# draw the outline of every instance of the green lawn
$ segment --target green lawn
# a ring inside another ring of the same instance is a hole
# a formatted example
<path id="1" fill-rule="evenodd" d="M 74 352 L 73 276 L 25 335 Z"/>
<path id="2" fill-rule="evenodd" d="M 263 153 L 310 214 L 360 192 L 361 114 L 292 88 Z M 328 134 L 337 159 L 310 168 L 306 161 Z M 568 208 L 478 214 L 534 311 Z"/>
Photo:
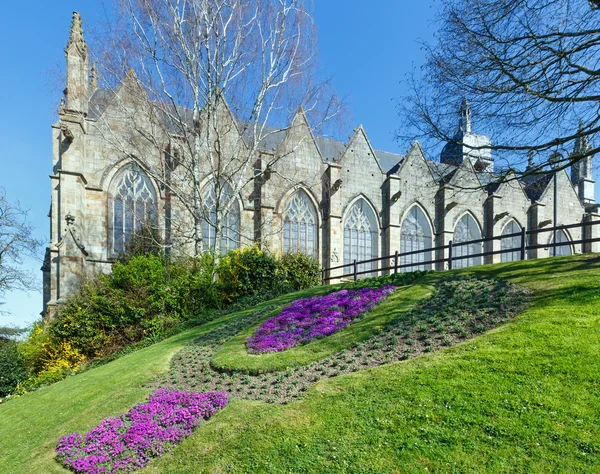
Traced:
<path id="1" fill-rule="evenodd" d="M 512 322 L 457 346 L 406 361 L 319 382 L 309 391 L 305 399 L 283 406 L 235 399 L 171 453 L 139 472 L 173 473 L 218 472 L 316 472 L 320 473 L 399 472 L 600 473 L 600 257 L 595 255 L 542 260 L 476 268 L 473 272 L 504 279 L 533 288 L 537 297 L 530 307 Z M 72 431 L 85 432 L 105 417 L 127 411 L 133 403 L 143 400 L 149 390 L 141 386 L 167 369 L 171 355 L 197 336 L 236 317 L 232 315 L 1 406 L 0 411 L 0 473 L 39 473 L 64 472 L 52 458 L 57 437 Z"/>

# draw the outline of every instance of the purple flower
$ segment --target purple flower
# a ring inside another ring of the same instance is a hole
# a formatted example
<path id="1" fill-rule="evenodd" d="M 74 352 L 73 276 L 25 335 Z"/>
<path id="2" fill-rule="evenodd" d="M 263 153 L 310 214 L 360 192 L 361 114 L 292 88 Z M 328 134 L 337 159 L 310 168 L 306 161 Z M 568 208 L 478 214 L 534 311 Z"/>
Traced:
<path id="1" fill-rule="evenodd" d="M 365 288 L 357 290 L 342 290 L 328 295 L 296 300 L 282 310 L 279 315 L 266 321 L 258 327 L 254 334 L 246 340 L 246 344 L 249 353 L 259 353 L 283 351 L 297 345 L 333 334 L 353 322 L 392 292 L 396 288 L 390 285 L 386 285 L 380 288 Z"/>
<path id="2" fill-rule="evenodd" d="M 201 419 L 208 419 L 219 409 L 227 405 L 229 396 L 223 392 L 188 393 L 164 388 L 155 391 L 150 395 L 147 403 L 138 404 L 131 408 L 128 413 L 114 418 L 107 418 L 84 436 L 77 433 L 69 434 L 60 438 L 56 450 L 57 459 L 64 465 L 78 473 L 98 474 L 103 473 L 130 472 L 146 465 L 152 457 L 157 457 L 171 450 L 175 444 L 190 435 Z"/>

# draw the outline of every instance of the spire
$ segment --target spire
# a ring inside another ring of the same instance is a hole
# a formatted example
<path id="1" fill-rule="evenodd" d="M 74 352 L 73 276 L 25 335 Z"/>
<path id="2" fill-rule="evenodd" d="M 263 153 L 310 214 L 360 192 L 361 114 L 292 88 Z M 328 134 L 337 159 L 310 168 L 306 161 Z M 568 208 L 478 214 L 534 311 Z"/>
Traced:
<path id="1" fill-rule="evenodd" d="M 459 127 L 460 131 L 464 134 L 471 133 L 471 108 L 468 99 L 464 98 L 461 105 L 460 110 L 460 116 Z"/>
<path id="2" fill-rule="evenodd" d="M 87 46 L 84 39 L 83 34 L 82 20 L 78 12 L 74 12 L 71 25 L 69 40 L 65 49 L 66 60 L 67 64 L 67 80 L 65 92 L 66 98 L 66 103 L 65 112 L 86 116 L 88 111 L 89 89 L 90 76 L 88 53 Z"/>
<path id="3" fill-rule="evenodd" d="M 535 168 L 535 164 L 534 160 L 535 156 L 535 152 L 532 150 L 531 149 L 528 153 L 528 164 L 526 170 L 529 171 L 534 169 Z"/>
<path id="4" fill-rule="evenodd" d="M 72 20 L 69 40 L 65 52 L 68 56 L 69 51 L 72 47 L 76 47 L 82 56 L 87 56 L 87 46 L 83 36 L 83 29 L 81 17 L 78 12 L 73 12 Z"/>
<path id="5" fill-rule="evenodd" d="M 93 89 L 96 89 L 98 86 L 98 76 L 96 63 L 95 62 L 92 66 L 90 74 L 90 83 Z"/>
<path id="6" fill-rule="evenodd" d="M 584 134 L 584 130 L 583 121 L 580 120 L 579 124 L 578 133 L 579 135 L 575 141 L 574 149 L 572 154 L 576 156 L 586 155 L 590 152 L 591 146 L 589 142 L 589 138 L 587 134 Z"/>

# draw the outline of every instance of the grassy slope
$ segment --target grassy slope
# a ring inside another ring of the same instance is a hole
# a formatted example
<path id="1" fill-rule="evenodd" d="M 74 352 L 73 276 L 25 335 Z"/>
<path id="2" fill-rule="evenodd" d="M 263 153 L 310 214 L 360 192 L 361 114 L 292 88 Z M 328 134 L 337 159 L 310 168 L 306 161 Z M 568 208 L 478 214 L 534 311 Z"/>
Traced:
<path id="1" fill-rule="evenodd" d="M 600 472 L 600 434 L 598 429 L 600 398 L 600 259 L 596 256 L 528 262 L 480 268 L 484 272 L 535 288 L 536 302 L 512 323 L 454 348 L 396 364 L 320 382 L 308 394 L 306 399 L 283 407 L 237 400 L 200 428 L 170 455 L 152 463 L 144 472 L 422 472 L 426 469 L 443 472 Z M 61 472 L 52 459 L 54 445 L 59 435 L 76 430 L 85 431 L 105 417 L 126 411 L 132 403 L 142 400 L 148 391 L 139 386 L 167 367 L 171 354 L 206 328 L 205 326 L 0 407 L 0 473 Z"/>

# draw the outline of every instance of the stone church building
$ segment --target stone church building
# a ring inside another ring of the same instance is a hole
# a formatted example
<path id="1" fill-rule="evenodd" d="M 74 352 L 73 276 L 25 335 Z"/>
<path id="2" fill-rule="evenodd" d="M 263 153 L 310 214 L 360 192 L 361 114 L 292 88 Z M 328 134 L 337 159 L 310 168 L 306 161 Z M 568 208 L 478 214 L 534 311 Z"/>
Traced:
<path id="1" fill-rule="evenodd" d="M 438 161 L 427 158 L 417 142 L 403 155 L 374 150 L 360 125 L 346 144 L 314 135 L 304 113 L 300 109 L 289 128 L 274 131 L 257 147 L 257 169 L 251 169 L 247 186 L 234 196 L 221 242 L 224 250 L 257 242 L 263 249 L 277 253 L 300 251 L 315 256 L 323 267 L 338 266 L 400 252 L 400 264 L 415 264 L 402 269 L 444 269 L 447 263 L 424 263 L 447 256 L 448 249 L 426 252 L 440 245 L 518 233 L 522 228 L 533 229 L 579 223 L 597 218 L 591 157 L 556 175 L 557 202 L 552 174 L 524 180 L 511 179 L 499 184 L 493 180 L 494 159 L 486 145 L 490 138 L 473 132 L 470 109 L 466 101 L 457 115 L 457 131 L 453 142 L 445 146 Z M 78 287 L 81 277 L 110 271 L 112 262 L 123 252 L 142 219 L 152 219 L 164 242 L 170 242 L 175 203 L 149 170 L 159 166 L 165 155 L 151 150 L 141 159 L 134 160 L 131 155 L 115 148 L 106 138 L 111 133 L 126 137 L 132 133 L 118 118 L 117 103 L 127 102 L 129 87 L 135 87 L 135 73 L 128 74 L 116 90 L 99 89 L 90 65 L 80 17 L 75 12 L 66 51 L 67 75 L 65 98 L 58 111 L 58 120 L 52 127 L 52 152 L 50 240 L 44 264 L 44 311 L 49 311 Z M 596 250 L 597 244 L 570 244 L 584 237 L 579 228 L 558 231 L 558 254 L 565 255 Z M 472 255 L 486 251 L 519 247 L 519 236 L 456 248 L 456 255 Z M 520 259 L 519 251 L 455 261 L 455 267 Z M 547 246 L 553 238 L 552 231 L 531 236 L 530 243 L 541 247 L 528 252 L 527 259 L 550 256 Z M 245 141 L 225 103 L 222 117 L 231 121 L 230 129 L 239 143 Z M 205 248 L 214 247 L 214 232 L 207 221 L 202 227 Z M 286 156 L 267 170 L 263 168 L 270 157 Z M 374 263 L 358 268 L 376 273 L 381 264 Z M 209 208 L 215 205 L 209 191 L 203 202 Z M 598 227 L 589 227 L 586 237 L 596 236 Z M 573 152 L 590 144 L 580 141 Z M 416 250 L 425 250 L 422 254 L 401 255 Z M 207 184 L 211 179 L 208 169 L 203 177 Z M 553 220 L 555 205 L 558 218 Z"/>

